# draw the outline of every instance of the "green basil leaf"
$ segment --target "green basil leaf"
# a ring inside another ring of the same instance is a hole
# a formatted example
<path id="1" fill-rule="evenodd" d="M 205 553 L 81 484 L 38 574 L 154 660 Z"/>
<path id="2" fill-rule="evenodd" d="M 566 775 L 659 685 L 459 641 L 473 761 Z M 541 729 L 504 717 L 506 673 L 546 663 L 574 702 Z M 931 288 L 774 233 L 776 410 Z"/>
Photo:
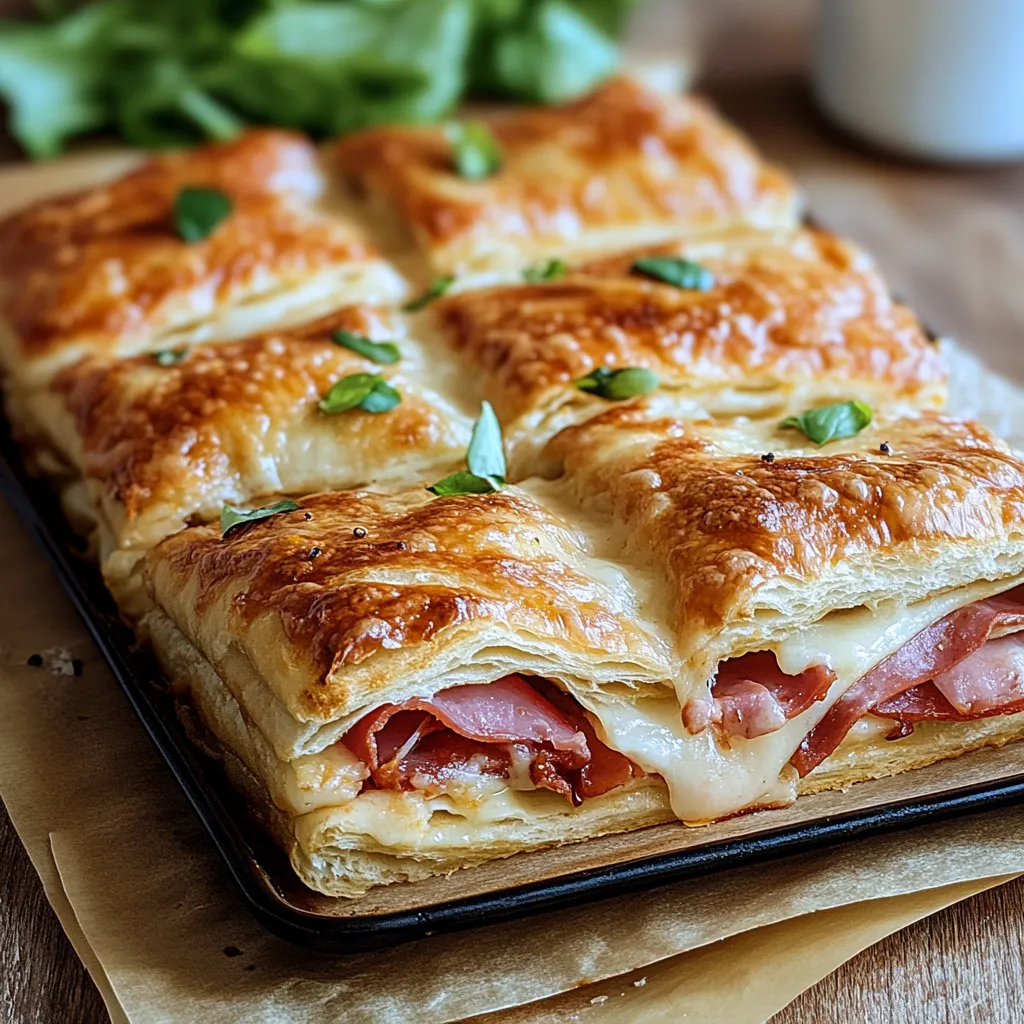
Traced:
<path id="1" fill-rule="evenodd" d="M 564 260 L 558 258 L 554 258 L 543 263 L 525 268 L 522 273 L 523 279 L 529 283 L 539 283 L 561 279 L 568 273 L 568 266 Z"/>
<path id="2" fill-rule="evenodd" d="M 499 143 L 485 123 L 477 121 L 473 122 L 461 122 L 453 121 L 446 124 L 444 128 L 445 134 L 452 147 L 452 155 L 455 168 L 460 177 L 469 180 L 482 180 L 492 176 L 500 170 L 502 160 Z"/>
<path id="3" fill-rule="evenodd" d="M 174 200 L 172 215 L 175 228 L 181 238 L 190 245 L 206 239 L 231 212 L 233 205 L 231 198 L 219 190 L 210 188 L 187 186 L 180 189 Z"/>
<path id="4" fill-rule="evenodd" d="M 489 493 L 499 491 L 505 484 L 506 464 L 500 426 L 493 409 L 485 400 L 481 405 L 481 414 L 474 426 L 467 452 L 467 471 L 455 472 L 427 489 L 438 496 Z"/>
<path id="5" fill-rule="evenodd" d="M 250 510 L 241 509 L 226 503 L 223 506 L 220 519 L 220 524 L 223 537 L 237 527 L 283 513 L 298 510 L 301 506 L 293 500 L 283 500 L 270 505 Z"/>
<path id="6" fill-rule="evenodd" d="M 861 401 L 849 401 L 811 409 L 797 416 L 787 418 L 780 423 L 780 428 L 795 428 L 800 430 L 811 440 L 820 446 L 833 440 L 851 437 L 856 435 L 871 423 L 873 414 L 871 407 Z"/>
<path id="7" fill-rule="evenodd" d="M 401 396 L 399 392 L 385 381 L 381 380 L 376 383 L 370 392 L 359 405 L 360 409 L 372 413 L 377 414 L 389 411 L 401 403 Z"/>
<path id="8" fill-rule="evenodd" d="M 438 298 L 447 293 L 455 282 L 454 276 L 447 275 L 436 277 L 425 292 L 404 304 L 403 311 L 408 312 L 415 312 L 421 310 Z"/>
<path id="9" fill-rule="evenodd" d="M 467 466 L 470 472 L 478 477 L 504 479 L 507 471 L 500 425 L 492 407 L 489 402 L 484 401 L 481 405 L 481 414 L 474 426 L 467 452 Z"/>
<path id="10" fill-rule="evenodd" d="M 375 342 L 356 334 L 341 329 L 333 333 L 332 338 L 335 344 L 348 349 L 378 364 L 393 364 L 401 359 L 401 353 L 397 345 L 391 342 Z"/>
<path id="11" fill-rule="evenodd" d="M 168 349 L 160 350 L 154 353 L 154 359 L 161 367 L 168 367 L 182 362 L 188 355 L 188 348 L 183 346 L 175 349 Z"/>
<path id="12" fill-rule="evenodd" d="M 499 478 L 480 476 L 468 471 L 458 471 L 426 489 L 438 496 L 451 496 L 465 494 L 474 494 L 493 493 L 499 491 L 505 482 Z"/>
<path id="13" fill-rule="evenodd" d="M 681 289 L 701 291 L 706 291 L 714 287 L 715 279 L 711 272 L 699 264 L 689 260 L 673 257 L 646 257 L 635 260 L 631 267 L 631 272 L 661 281 Z"/>
<path id="14" fill-rule="evenodd" d="M 347 376 L 335 382 L 319 403 L 320 410 L 328 414 L 335 414 L 358 408 L 368 412 L 377 413 L 388 411 L 398 405 L 401 399 L 399 393 L 378 374 L 356 373 Z"/>
<path id="15" fill-rule="evenodd" d="M 576 387 L 583 391 L 611 401 L 621 401 L 634 397 L 650 394 L 658 387 L 658 377 L 652 372 L 644 368 L 632 368 L 610 369 L 606 367 L 599 367 L 589 374 L 575 381 Z"/>

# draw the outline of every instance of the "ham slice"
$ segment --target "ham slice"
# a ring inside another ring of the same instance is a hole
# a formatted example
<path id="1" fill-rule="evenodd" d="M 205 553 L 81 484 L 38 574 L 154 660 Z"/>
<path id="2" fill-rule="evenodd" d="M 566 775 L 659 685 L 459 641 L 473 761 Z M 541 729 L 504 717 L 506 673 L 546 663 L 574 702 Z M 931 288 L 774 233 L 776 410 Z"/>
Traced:
<path id="1" fill-rule="evenodd" d="M 721 662 L 709 695 L 689 701 L 683 710 L 683 723 L 690 732 L 696 733 L 717 722 L 727 733 L 751 739 L 777 730 L 789 720 L 804 711 L 816 701 L 824 698 L 835 676 L 826 666 L 814 666 L 797 675 L 788 675 L 782 672 L 773 652 L 757 652 Z"/>
<path id="2" fill-rule="evenodd" d="M 936 720 L 949 721 L 966 721 L 983 717 L 1015 713 L 1024 710 L 1024 636 L 1016 634 L 989 641 L 951 669 L 932 680 L 904 692 L 872 708 L 872 714 L 905 722 Z"/>
<path id="3" fill-rule="evenodd" d="M 920 632 L 898 650 L 870 670 L 843 695 L 802 742 L 790 762 L 801 776 L 805 776 L 833 752 L 854 724 L 867 713 L 923 683 L 942 680 L 953 688 L 953 680 L 959 680 L 956 698 L 963 700 L 978 694 L 966 676 L 948 675 L 993 636 L 1024 628 L 1024 586 L 1004 594 L 958 609 Z"/>
<path id="4" fill-rule="evenodd" d="M 589 761 L 579 769 L 573 780 L 574 791 L 580 799 L 599 796 L 632 780 L 646 775 L 645 771 L 624 755 L 611 749 L 599 739 L 592 724 L 578 703 L 569 695 L 547 680 L 537 679 L 532 684 L 573 723 L 584 734 L 591 755 Z"/>
<path id="5" fill-rule="evenodd" d="M 975 651 L 948 670 L 934 677 L 932 682 L 952 706 L 966 715 L 979 715 L 990 713 L 995 709 L 1024 700 L 1024 639 L 1019 632 L 996 639 L 990 639 Z"/>
<path id="6" fill-rule="evenodd" d="M 570 751 L 583 760 L 589 756 L 585 737 L 556 707 L 521 677 L 510 675 L 489 684 L 456 686 L 438 692 L 429 701 L 413 700 L 403 706 L 428 711 L 449 728 L 463 736 L 487 742 L 508 742 L 549 745 L 559 751 Z"/>
<path id="7" fill-rule="evenodd" d="M 981 711 L 965 713 L 953 706 L 932 682 L 927 682 L 902 693 L 872 709 L 871 713 L 880 717 L 895 719 L 898 728 L 887 738 L 900 738 L 913 732 L 913 723 L 924 721 L 966 721 L 1024 711 L 1024 699 Z"/>
<path id="8" fill-rule="evenodd" d="M 377 788 L 425 789 L 482 775 L 510 778 L 517 766 L 527 765 L 533 785 L 558 792 L 577 804 L 585 797 L 596 796 L 643 774 L 642 770 L 598 740 L 581 709 L 571 697 L 542 679 L 532 683 L 512 674 L 492 683 L 464 685 L 441 690 L 428 700 L 414 699 L 402 705 L 386 704 L 364 716 L 344 735 L 342 742 L 366 764 Z"/>

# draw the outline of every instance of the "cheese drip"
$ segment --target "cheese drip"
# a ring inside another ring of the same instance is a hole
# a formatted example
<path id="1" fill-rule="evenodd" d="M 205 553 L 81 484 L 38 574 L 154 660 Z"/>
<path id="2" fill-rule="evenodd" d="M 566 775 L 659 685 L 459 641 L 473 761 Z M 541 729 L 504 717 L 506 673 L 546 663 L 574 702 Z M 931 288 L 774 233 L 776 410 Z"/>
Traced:
<path id="1" fill-rule="evenodd" d="M 866 671 L 902 646 L 924 628 L 957 609 L 1017 586 L 1024 577 L 994 582 L 982 581 L 906 606 L 891 601 L 873 610 L 865 607 L 832 613 L 816 623 L 800 628 L 783 641 L 770 646 L 782 671 L 793 676 L 815 665 L 828 665 L 837 677 L 824 698 L 774 732 L 751 739 L 731 736 L 726 744 L 712 728 L 693 735 L 684 728 L 676 698 L 642 698 L 634 702 L 613 700 L 590 694 L 579 694 L 604 742 L 666 781 L 675 815 L 686 823 L 704 823 L 755 806 L 788 804 L 795 800 L 797 776 L 787 763 L 801 742 L 832 706 Z"/>

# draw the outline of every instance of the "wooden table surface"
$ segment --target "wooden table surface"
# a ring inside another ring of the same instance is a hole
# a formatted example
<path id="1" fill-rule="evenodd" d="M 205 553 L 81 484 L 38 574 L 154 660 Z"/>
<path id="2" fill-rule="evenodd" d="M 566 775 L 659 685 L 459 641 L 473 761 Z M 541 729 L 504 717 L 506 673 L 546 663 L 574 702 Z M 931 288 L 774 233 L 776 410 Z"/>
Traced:
<path id="1" fill-rule="evenodd" d="M 846 183 L 885 197 L 909 223 L 905 245 L 889 237 L 881 247 L 867 225 L 860 233 L 856 213 L 815 208 L 820 215 L 875 249 L 896 287 L 937 330 L 963 338 L 993 366 L 1024 381 L 1018 346 L 1024 344 L 999 311 L 1021 306 L 1021 278 L 1007 274 L 985 277 L 984 252 L 980 255 L 982 282 L 966 282 L 944 279 L 941 244 L 928 245 L 928 239 L 941 237 L 939 229 L 966 211 L 991 220 L 993 245 L 1006 247 L 1011 237 L 1024 239 L 1024 166 L 968 170 L 916 167 L 862 152 L 818 123 L 799 81 L 782 78 L 733 83 L 714 91 L 714 98 L 730 117 L 745 128 L 769 155 L 787 165 L 807 186 L 815 203 L 821 182 L 838 173 Z M 807 992 L 774 1019 L 773 1024 L 814 1024 L 838 1021 L 865 1024 L 945 1024 L 968 1021 L 1016 1022 L 1024 1017 L 1019 1005 L 1024 983 L 1021 946 L 1024 939 L 1024 883 L 1022 879 L 938 913 L 867 950 Z M 16 1024 L 99 1024 L 107 1019 L 99 996 L 63 934 L 5 813 L 0 818 L 0 1021 Z M 1022 230 L 1007 234 L 1007 224 Z M 996 254 L 1006 266 L 1006 252 Z"/>

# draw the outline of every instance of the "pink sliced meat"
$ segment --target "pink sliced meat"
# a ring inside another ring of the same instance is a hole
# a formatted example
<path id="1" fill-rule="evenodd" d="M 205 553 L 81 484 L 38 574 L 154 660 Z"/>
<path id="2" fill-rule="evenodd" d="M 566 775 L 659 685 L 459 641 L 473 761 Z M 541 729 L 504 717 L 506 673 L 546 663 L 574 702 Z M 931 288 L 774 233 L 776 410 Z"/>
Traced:
<path id="1" fill-rule="evenodd" d="M 827 666 L 814 666 L 794 676 L 782 673 L 772 652 L 755 652 L 735 659 L 726 660 L 719 665 L 717 676 L 711 689 L 711 701 L 704 697 L 691 701 L 683 708 L 683 723 L 689 731 L 696 733 L 714 723 L 720 724 L 729 734 L 752 738 L 772 732 L 825 696 L 835 676 Z"/>
<path id="2" fill-rule="evenodd" d="M 528 681 L 514 674 L 488 684 L 470 684 L 441 690 L 428 700 L 416 698 L 403 705 L 386 704 L 366 715 L 350 728 L 341 741 L 369 767 L 374 786 L 392 789 L 420 788 L 477 774 L 510 777 L 512 761 L 528 760 L 533 785 L 558 792 L 577 805 L 586 797 L 598 796 L 645 774 L 641 769 L 600 741 L 575 700 L 545 680 Z"/>
<path id="3" fill-rule="evenodd" d="M 927 682 L 896 696 L 873 709 L 871 713 L 880 717 L 893 719 L 897 727 L 887 738 L 894 739 L 909 735 L 913 732 L 913 723 L 925 721 L 950 721 L 961 722 L 1002 715 L 1024 712 L 1024 699 L 973 713 L 963 713 L 953 706 L 932 682 Z"/>
<path id="4" fill-rule="evenodd" d="M 952 669 L 933 680 L 919 685 L 875 706 L 870 713 L 878 716 L 908 722 L 933 720 L 960 721 L 1013 713 L 1024 710 L 1024 636 L 1016 634 L 990 640 Z"/>
<path id="5" fill-rule="evenodd" d="M 438 692 L 429 700 L 414 700 L 407 703 L 406 708 L 424 710 L 438 718 L 444 725 L 463 736 L 481 741 L 535 744 L 547 744 L 556 750 L 572 752 L 585 760 L 588 756 L 586 738 L 561 712 L 518 675 L 510 675 L 491 683 L 456 686 Z"/>
<path id="6" fill-rule="evenodd" d="M 1024 628 L 1024 587 L 1019 587 L 1004 594 L 958 609 L 920 632 L 902 647 L 870 670 L 843 695 L 802 742 L 790 762 L 804 777 L 834 751 L 854 724 L 867 713 L 920 684 L 942 678 L 986 643 L 994 632 Z"/>
<path id="7" fill-rule="evenodd" d="M 992 710 L 1024 699 L 1024 635 L 1016 633 L 996 639 L 991 639 L 950 669 L 935 676 L 932 683 L 955 708 L 966 715 L 983 714 Z"/>

